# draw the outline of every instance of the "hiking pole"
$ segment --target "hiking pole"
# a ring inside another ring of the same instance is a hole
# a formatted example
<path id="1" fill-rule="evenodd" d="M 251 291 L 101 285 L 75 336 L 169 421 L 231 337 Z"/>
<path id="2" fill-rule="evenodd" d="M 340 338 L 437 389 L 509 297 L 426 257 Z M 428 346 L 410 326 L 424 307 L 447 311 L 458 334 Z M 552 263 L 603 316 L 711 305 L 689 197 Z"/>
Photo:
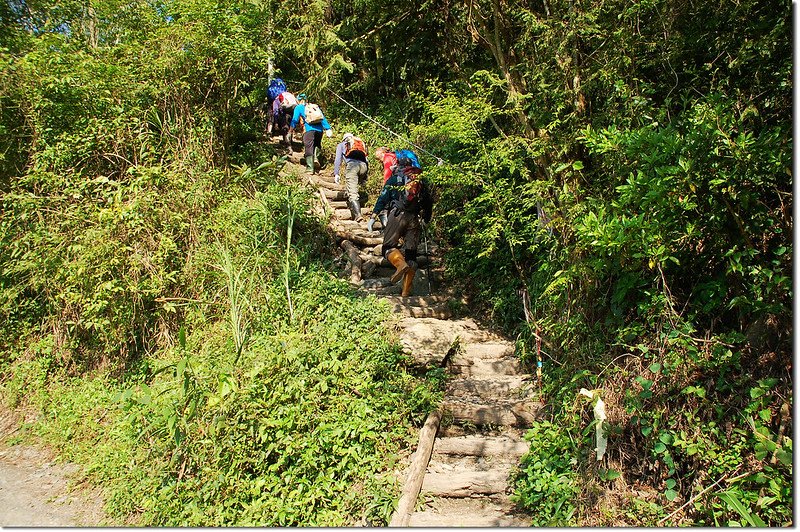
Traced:
<path id="1" fill-rule="evenodd" d="M 430 274 L 430 270 L 431 258 L 429 252 L 428 246 L 427 231 L 427 224 L 421 221 L 423 231 L 423 238 L 425 249 L 425 253 L 427 260 L 426 273 L 426 277 L 428 282 L 429 290 L 429 295 L 432 295 L 432 288 Z"/>

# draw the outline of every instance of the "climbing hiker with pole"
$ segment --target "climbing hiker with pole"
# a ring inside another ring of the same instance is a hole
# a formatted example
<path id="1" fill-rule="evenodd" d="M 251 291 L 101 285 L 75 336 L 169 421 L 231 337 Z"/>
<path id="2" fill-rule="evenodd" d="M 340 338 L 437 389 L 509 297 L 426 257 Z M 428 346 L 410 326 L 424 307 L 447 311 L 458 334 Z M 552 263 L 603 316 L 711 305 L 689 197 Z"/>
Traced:
<path id="1" fill-rule="evenodd" d="M 376 217 L 384 208 L 388 208 L 388 218 L 383 237 L 382 253 L 396 269 L 390 281 L 395 283 L 402 279 L 402 298 L 410 295 L 414 277 L 417 269 L 416 260 L 422 226 L 431 220 L 433 202 L 427 186 L 421 178 L 422 169 L 415 154 L 409 150 L 397 150 L 397 163 L 392 176 L 387 180 L 375 205 L 367 228 L 371 231 Z M 400 250 L 400 239 L 404 241 Z"/>

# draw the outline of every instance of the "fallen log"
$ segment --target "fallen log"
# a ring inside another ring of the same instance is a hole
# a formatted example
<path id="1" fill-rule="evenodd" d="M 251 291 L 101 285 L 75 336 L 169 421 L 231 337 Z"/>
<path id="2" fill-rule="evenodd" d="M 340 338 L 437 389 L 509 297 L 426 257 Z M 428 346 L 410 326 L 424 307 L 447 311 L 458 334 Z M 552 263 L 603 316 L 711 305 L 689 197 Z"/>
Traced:
<path id="1" fill-rule="evenodd" d="M 408 473 L 404 487 L 396 509 L 389 524 L 390 527 L 406 527 L 414 510 L 415 504 L 424 480 L 426 471 L 432 451 L 434 441 L 442 416 L 439 410 L 430 413 L 420 433 L 418 447 Z"/>
<path id="2" fill-rule="evenodd" d="M 375 263 L 371 261 L 362 261 L 361 274 L 362 279 L 366 279 L 371 276 L 376 267 Z"/>

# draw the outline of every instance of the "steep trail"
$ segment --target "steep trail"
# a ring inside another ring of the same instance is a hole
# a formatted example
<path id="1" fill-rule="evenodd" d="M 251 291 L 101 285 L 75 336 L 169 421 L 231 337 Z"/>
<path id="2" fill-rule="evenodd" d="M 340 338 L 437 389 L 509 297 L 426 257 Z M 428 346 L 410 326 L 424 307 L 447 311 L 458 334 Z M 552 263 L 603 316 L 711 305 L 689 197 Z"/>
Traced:
<path id="1" fill-rule="evenodd" d="M 458 298 L 443 285 L 441 272 L 435 261 L 438 248 L 430 242 L 419 248 L 419 267 L 410 297 L 400 298 L 400 283 L 392 285 L 389 279 L 395 269 L 381 254 L 382 235 L 380 221 L 376 222 L 373 232 L 366 231 L 366 222 L 354 222 L 347 207 L 344 186 L 334 182 L 330 165 L 315 175 L 308 175 L 303 164 L 301 147 L 296 146 L 284 171 L 299 175 L 319 197 L 317 212 L 322 216 L 331 215 L 329 225 L 341 249 L 342 275 L 361 290 L 388 299 L 399 318 L 393 326 L 405 352 L 420 366 L 445 368 L 449 378 L 441 407 L 429 416 L 420 434 L 419 447 L 399 474 L 404 482 L 403 494 L 389 526 L 441 527 L 529 526 L 532 519 L 510 501 L 510 478 L 529 445 L 522 437 L 541 409 L 531 376 L 515 356 L 514 342 L 482 327 L 472 319 L 455 317 L 453 310 Z M 362 215 L 370 212 L 362 201 Z"/>

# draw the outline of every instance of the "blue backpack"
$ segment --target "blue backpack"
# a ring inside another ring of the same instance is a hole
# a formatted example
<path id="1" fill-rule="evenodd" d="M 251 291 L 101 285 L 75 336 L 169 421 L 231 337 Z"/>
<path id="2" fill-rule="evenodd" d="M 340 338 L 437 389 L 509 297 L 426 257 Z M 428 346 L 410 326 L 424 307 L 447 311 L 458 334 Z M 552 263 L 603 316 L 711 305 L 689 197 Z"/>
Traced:
<path id="1" fill-rule="evenodd" d="M 405 149 L 401 150 L 397 150 L 395 153 L 397 160 L 398 166 L 411 166 L 418 169 L 421 169 L 421 166 L 417 157 L 415 153 L 410 150 Z"/>
<path id="2" fill-rule="evenodd" d="M 274 78 L 270 83 L 268 89 L 268 96 L 270 101 L 274 101 L 279 95 L 287 90 L 286 86 L 284 82 L 281 78 Z"/>

